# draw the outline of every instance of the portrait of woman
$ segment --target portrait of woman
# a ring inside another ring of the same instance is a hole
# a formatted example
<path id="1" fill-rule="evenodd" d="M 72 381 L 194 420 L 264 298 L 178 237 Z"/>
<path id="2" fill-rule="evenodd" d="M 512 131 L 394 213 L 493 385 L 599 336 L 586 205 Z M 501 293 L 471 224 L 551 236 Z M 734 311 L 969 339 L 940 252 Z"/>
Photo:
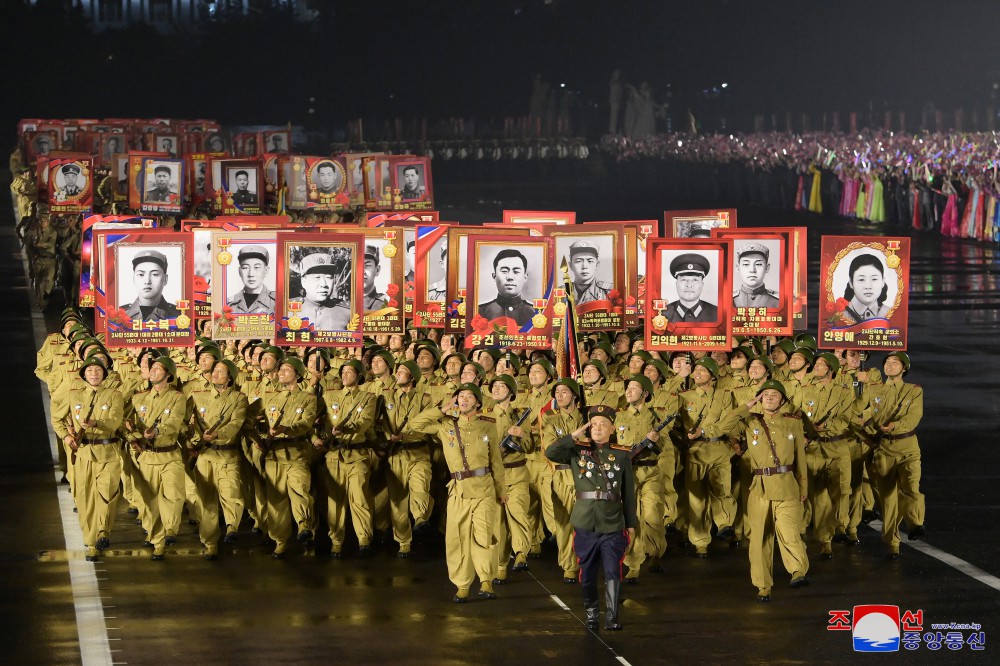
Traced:
<path id="1" fill-rule="evenodd" d="M 889 308 L 886 304 L 888 289 L 885 279 L 885 267 L 881 259 L 875 254 L 863 253 L 854 257 L 849 266 L 848 272 L 849 276 L 843 298 L 849 302 L 843 313 L 856 324 L 870 319 L 887 317 Z"/>

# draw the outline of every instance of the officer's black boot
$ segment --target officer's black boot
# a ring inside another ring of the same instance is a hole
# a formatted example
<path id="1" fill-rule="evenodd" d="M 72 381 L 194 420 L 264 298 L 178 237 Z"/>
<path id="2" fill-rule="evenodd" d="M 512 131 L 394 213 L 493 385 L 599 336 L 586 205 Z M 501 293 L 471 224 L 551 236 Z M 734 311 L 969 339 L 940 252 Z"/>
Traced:
<path id="1" fill-rule="evenodd" d="M 595 631 L 599 631 L 599 615 L 600 609 L 599 604 L 599 600 L 596 583 L 592 583 L 582 588 L 586 617 L 586 625 L 589 630 Z"/>
<path id="2" fill-rule="evenodd" d="M 621 584 L 621 580 L 605 580 L 606 594 L 606 611 L 605 630 L 619 631 L 623 628 L 619 621 L 620 596 Z"/>

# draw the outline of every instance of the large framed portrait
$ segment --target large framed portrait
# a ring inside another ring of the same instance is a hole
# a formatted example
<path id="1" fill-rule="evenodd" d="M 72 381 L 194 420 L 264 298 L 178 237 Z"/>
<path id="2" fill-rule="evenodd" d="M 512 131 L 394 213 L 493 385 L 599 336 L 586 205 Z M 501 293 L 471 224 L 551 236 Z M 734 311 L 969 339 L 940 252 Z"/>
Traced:
<path id="1" fill-rule="evenodd" d="M 183 159 L 154 158 L 145 158 L 142 163 L 142 202 L 141 211 L 146 212 L 169 213 L 181 213 L 183 209 L 184 163 Z"/>
<path id="2" fill-rule="evenodd" d="M 363 272 L 361 260 L 364 251 L 365 239 L 361 235 L 296 232 L 292 234 L 280 234 L 278 240 L 278 299 L 276 311 L 276 339 L 282 344 L 294 346 L 323 346 L 346 347 L 360 346 L 363 341 Z"/>
<path id="3" fill-rule="evenodd" d="M 303 166 L 306 178 L 307 198 L 306 207 L 313 210 L 322 211 L 340 211 L 347 207 L 349 200 L 346 190 L 347 186 L 347 179 L 343 161 L 339 158 L 325 157 L 305 157 Z"/>
<path id="4" fill-rule="evenodd" d="M 263 212 L 262 196 L 264 188 L 263 166 L 261 161 L 254 160 L 248 161 L 228 161 L 220 166 L 222 179 L 223 199 L 222 213 L 226 215 L 248 215 L 259 214 Z"/>
<path id="5" fill-rule="evenodd" d="M 195 206 L 211 199 L 211 180 L 209 174 L 209 163 L 211 158 L 222 158 L 224 153 L 210 153 L 197 152 L 185 155 L 186 163 L 187 183 L 186 194 Z"/>
<path id="6" fill-rule="evenodd" d="M 139 232 L 127 234 L 106 248 L 104 259 L 107 270 L 107 297 L 109 306 L 106 320 L 106 344 L 110 347 L 152 347 L 185 346 L 195 343 L 191 273 L 192 239 L 190 234 L 179 232 Z"/>
<path id="7" fill-rule="evenodd" d="M 571 225 L 576 224 L 576 213 L 572 211 L 539 211 L 517 210 L 502 210 L 502 224 L 525 224 L 527 223 L 539 225 Z"/>
<path id="8" fill-rule="evenodd" d="M 393 162 L 397 157 L 386 155 L 377 155 L 371 158 L 365 158 L 363 164 L 366 192 L 366 209 L 395 210 L 392 168 Z"/>
<path id="9" fill-rule="evenodd" d="M 749 229 L 713 229 L 713 237 L 734 240 L 733 263 L 731 268 L 732 284 L 732 334 L 743 336 L 790 336 L 793 331 L 792 321 L 794 262 L 792 254 L 792 230 L 788 228 L 753 228 Z"/>
<path id="10" fill-rule="evenodd" d="M 866 236 L 823 236 L 821 241 L 819 322 L 818 331 L 820 346 L 838 349 L 887 350 L 905 350 L 907 345 L 908 321 L 908 297 L 910 277 L 910 238 L 874 238 Z"/>
<path id="11" fill-rule="evenodd" d="M 433 186 L 431 176 L 431 159 L 426 157 L 402 156 L 393 158 L 391 164 L 391 178 L 393 193 L 393 210 L 416 210 L 433 209 Z"/>
<path id="12" fill-rule="evenodd" d="M 464 334 L 467 328 L 466 318 L 467 314 L 467 286 L 468 262 L 470 255 L 469 237 L 487 235 L 494 238 L 502 236 L 527 237 L 531 234 L 528 229 L 486 229 L 481 227 L 459 226 L 451 227 L 448 231 L 448 246 L 456 248 L 456 252 L 449 252 L 448 257 L 445 332 Z"/>
<path id="13" fill-rule="evenodd" d="M 258 156 L 262 151 L 262 133 L 258 132 L 248 132 L 238 134 L 233 137 L 233 147 L 235 155 L 246 158 L 253 158 Z"/>
<path id="14" fill-rule="evenodd" d="M 554 240 L 554 264 L 562 295 L 557 300 L 559 310 L 566 306 L 566 297 L 571 298 L 579 332 L 620 330 L 625 327 L 624 307 L 626 292 L 625 272 L 628 241 L 621 225 L 574 225 L 570 226 L 550 225 L 545 228 L 546 235 Z"/>
<path id="15" fill-rule="evenodd" d="M 127 197 L 128 207 L 133 209 L 140 210 L 143 204 L 143 191 L 145 186 L 146 174 L 143 167 L 144 161 L 148 157 L 167 158 L 166 154 L 149 151 L 129 151 L 126 178 Z"/>
<path id="16" fill-rule="evenodd" d="M 264 203 L 269 206 L 276 203 L 280 184 L 279 171 L 279 154 L 275 154 L 267 153 L 263 157 L 264 197 Z"/>
<path id="17" fill-rule="evenodd" d="M 629 221 L 604 221 L 584 222 L 583 225 L 621 225 L 628 232 L 627 236 L 630 246 L 634 246 L 633 254 L 626 253 L 626 259 L 627 263 L 625 272 L 628 291 L 625 300 L 625 312 L 626 326 L 630 328 L 637 326 L 644 316 L 645 312 L 645 287 L 646 249 L 648 240 L 659 236 L 659 224 L 657 220 L 633 220 Z"/>
<path id="18" fill-rule="evenodd" d="M 105 166 L 114 169 L 115 165 L 116 156 L 126 153 L 128 149 L 128 145 L 125 135 L 117 133 L 102 133 L 100 137 L 99 153 L 100 157 L 100 163 Z"/>
<path id="19" fill-rule="evenodd" d="M 54 158 L 47 161 L 49 189 L 47 193 L 50 213 L 69 214 L 90 212 L 93 208 L 94 175 L 92 158 Z"/>
<path id="20" fill-rule="evenodd" d="M 129 189 L 129 157 L 128 153 L 116 153 L 112 159 L 112 169 L 111 174 L 115 180 L 114 199 L 115 203 L 123 203 L 128 201 Z"/>
<path id="21" fill-rule="evenodd" d="M 449 257 L 448 230 L 450 225 L 446 223 L 439 223 L 429 225 L 419 224 L 415 226 L 415 268 L 413 324 L 418 327 L 437 328 L 445 328 L 445 314 L 444 310 L 447 288 Z"/>
<path id="22" fill-rule="evenodd" d="M 212 338 L 219 340 L 271 339 L 274 335 L 277 281 L 277 230 L 262 230 L 235 231 L 215 229 L 209 230 L 210 242 L 211 283 L 214 287 L 211 300 Z"/>
<path id="23" fill-rule="evenodd" d="M 732 228 L 737 226 L 737 220 L 736 209 L 700 209 L 696 210 L 664 211 L 665 231 L 673 238 L 707 238 L 711 236 L 711 230 L 718 228 Z"/>
<path id="24" fill-rule="evenodd" d="M 282 130 L 268 131 L 263 132 L 264 145 L 263 149 L 263 153 L 282 154 L 289 153 L 291 148 L 291 131 L 287 129 Z"/>
<path id="25" fill-rule="evenodd" d="M 202 152 L 219 154 L 219 156 L 228 156 L 230 153 L 230 141 L 228 136 L 224 133 L 220 131 L 211 131 L 204 134 L 202 141 Z"/>
<path id="26" fill-rule="evenodd" d="M 349 198 L 349 204 L 353 207 L 364 207 L 367 196 L 366 191 L 364 163 L 366 158 L 374 157 L 382 153 L 346 153 L 341 156 L 344 162 L 347 183 L 346 192 Z"/>
<path id="27" fill-rule="evenodd" d="M 647 282 L 645 340 L 647 350 L 666 351 L 693 349 L 708 351 L 720 350 L 727 351 L 732 348 L 732 339 L 730 310 L 732 305 L 731 276 L 733 241 L 729 239 L 655 239 L 648 245 L 646 278 Z"/>
<path id="28" fill-rule="evenodd" d="M 150 149 L 158 152 L 163 153 L 172 158 L 176 158 L 183 153 L 180 148 L 180 137 L 176 134 L 157 134 L 152 136 L 152 140 L 149 144 Z"/>
<path id="29" fill-rule="evenodd" d="M 95 245 L 95 234 L 102 229 L 123 229 L 135 231 L 139 228 L 150 229 L 155 228 L 155 219 L 136 216 L 114 216 L 90 215 L 83 218 L 81 225 L 80 282 L 77 305 L 82 308 L 98 308 L 102 313 L 105 307 L 102 300 L 106 293 L 98 268 L 104 256 L 103 249 Z"/>
<path id="30" fill-rule="evenodd" d="M 553 256 L 554 242 L 552 238 L 513 237 L 507 236 L 476 235 L 468 237 L 470 256 L 467 269 L 468 300 L 477 310 L 467 318 L 467 327 L 464 345 L 470 349 L 479 346 L 510 348 L 551 349 L 555 283 L 555 276 Z"/>
<path id="31" fill-rule="evenodd" d="M 351 227 L 346 225 L 333 225 L 323 233 L 359 234 L 365 237 L 363 252 L 363 284 L 362 295 L 364 306 L 364 328 L 366 336 L 401 334 L 405 332 L 403 288 L 403 281 L 406 258 L 403 246 L 404 238 L 403 229 L 386 227 L 371 229 Z"/>
<path id="32" fill-rule="evenodd" d="M 396 229 L 401 236 L 401 241 L 403 256 L 403 292 L 404 316 L 406 320 L 412 320 L 414 309 L 416 274 L 416 230 L 414 221 L 395 220 L 385 222 L 383 226 Z"/>
<path id="33" fill-rule="evenodd" d="M 38 158 L 43 156 L 48 157 L 51 152 L 59 150 L 61 146 L 58 131 L 54 129 L 44 130 L 40 130 L 29 131 L 25 133 L 25 150 L 28 163 L 36 163 Z"/>
<path id="34" fill-rule="evenodd" d="M 793 330 L 798 331 L 808 330 L 808 231 L 807 227 L 791 227 L 793 244 L 792 255 L 794 261 L 793 290 Z"/>

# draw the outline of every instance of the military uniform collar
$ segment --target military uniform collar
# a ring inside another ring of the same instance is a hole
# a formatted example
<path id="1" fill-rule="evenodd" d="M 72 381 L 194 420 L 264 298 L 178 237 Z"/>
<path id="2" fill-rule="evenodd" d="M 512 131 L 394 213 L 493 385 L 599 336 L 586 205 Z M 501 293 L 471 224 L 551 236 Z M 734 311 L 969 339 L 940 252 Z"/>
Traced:
<path id="1" fill-rule="evenodd" d="M 678 301 L 676 307 L 678 312 L 682 318 L 690 314 L 695 317 L 699 316 L 702 310 L 702 302 L 700 301 L 696 304 L 694 308 L 689 308 Z"/>
<path id="2" fill-rule="evenodd" d="M 513 297 L 509 297 L 498 294 L 495 299 L 498 305 L 505 307 L 512 307 L 521 305 L 524 301 L 522 297 L 519 295 Z"/>
<path id="3" fill-rule="evenodd" d="M 767 293 L 766 285 L 762 284 L 756 288 L 752 289 L 753 290 L 749 289 L 744 285 L 742 283 L 739 290 L 745 294 L 752 295 L 759 295 Z"/>

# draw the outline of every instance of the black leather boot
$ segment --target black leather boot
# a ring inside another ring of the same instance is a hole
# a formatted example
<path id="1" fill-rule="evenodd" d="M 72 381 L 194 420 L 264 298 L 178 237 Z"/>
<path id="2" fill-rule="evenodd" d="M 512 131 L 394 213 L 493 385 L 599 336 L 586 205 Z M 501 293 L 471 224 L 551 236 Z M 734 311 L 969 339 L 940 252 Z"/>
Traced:
<path id="1" fill-rule="evenodd" d="M 600 614 L 599 600 L 596 583 L 593 583 L 582 588 L 586 615 L 586 625 L 589 630 L 595 631 L 599 631 L 599 612 Z"/>
<path id="2" fill-rule="evenodd" d="M 619 621 L 619 615 L 621 584 L 621 580 L 605 580 L 606 594 L 606 608 L 605 630 L 619 631 L 623 628 Z"/>

